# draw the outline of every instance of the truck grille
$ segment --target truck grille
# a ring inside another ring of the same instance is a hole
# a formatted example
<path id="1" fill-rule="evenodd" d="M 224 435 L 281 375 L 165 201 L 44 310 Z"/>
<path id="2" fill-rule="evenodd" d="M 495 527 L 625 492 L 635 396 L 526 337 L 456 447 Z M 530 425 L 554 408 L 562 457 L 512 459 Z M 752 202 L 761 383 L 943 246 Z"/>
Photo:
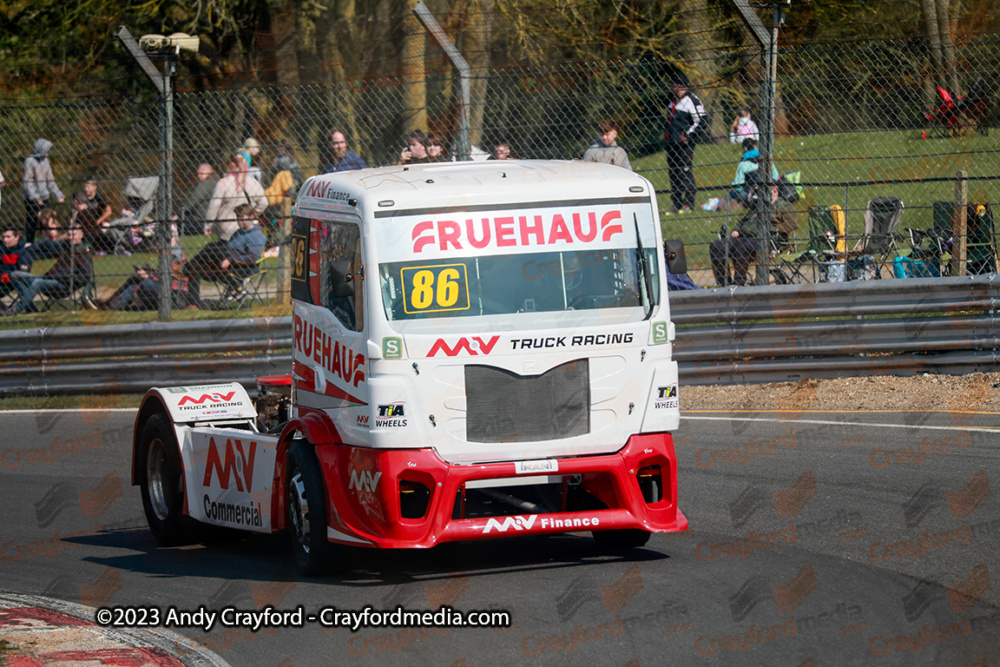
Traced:
<path id="1" fill-rule="evenodd" d="M 488 443 L 544 441 L 582 435 L 590 432 L 590 395 L 589 362 L 585 359 L 562 364 L 538 376 L 522 376 L 506 370 L 482 365 L 466 365 L 465 378 L 467 407 L 466 437 L 468 441 Z"/>

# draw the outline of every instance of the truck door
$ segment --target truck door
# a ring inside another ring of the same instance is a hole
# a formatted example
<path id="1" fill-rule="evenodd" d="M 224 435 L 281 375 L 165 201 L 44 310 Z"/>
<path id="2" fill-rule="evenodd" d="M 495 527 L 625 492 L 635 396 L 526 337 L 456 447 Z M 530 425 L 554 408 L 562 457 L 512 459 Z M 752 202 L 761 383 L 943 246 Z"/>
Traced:
<path id="1" fill-rule="evenodd" d="M 364 408 L 367 404 L 365 345 L 367 320 L 365 309 L 362 245 L 359 222 L 354 220 L 324 220 L 297 218 L 293 224 L 292 247 L 295 265 L 293 269 L 293 377 L 296 405 L 302 408 L 313 408 L 327 412 L 347 442 L 347 432 L 357 428 L 357 411 L 349 408 Z"/>

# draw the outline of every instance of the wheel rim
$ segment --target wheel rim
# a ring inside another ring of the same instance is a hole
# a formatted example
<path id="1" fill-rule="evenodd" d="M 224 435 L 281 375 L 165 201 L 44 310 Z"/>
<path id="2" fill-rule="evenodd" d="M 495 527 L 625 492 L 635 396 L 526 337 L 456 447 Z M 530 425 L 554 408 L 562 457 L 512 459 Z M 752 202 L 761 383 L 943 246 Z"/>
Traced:
<path id="1" fill-rule="evenodd" d="M 304 552 L 308 553 L 310 549 L 310 529 L 308 500 L 306 496 L 305 487 L 301 472 L 296 469 L 290 480 L 288 488 L 288 505 L 291 524 L 294 532 L 294 537 Z"/>
<path id="2" fill-rule="evenodd" d="M 153 512 L 159 520 L 164 521 L 169 517 L 169 508 L 168 499 L 171 493 L 169 485 L 169 477 L 166 467 L 167 450 L 161 439 L 157 438 L 150 443 L 147 459 L 147 469 L 148 495 Z"/>

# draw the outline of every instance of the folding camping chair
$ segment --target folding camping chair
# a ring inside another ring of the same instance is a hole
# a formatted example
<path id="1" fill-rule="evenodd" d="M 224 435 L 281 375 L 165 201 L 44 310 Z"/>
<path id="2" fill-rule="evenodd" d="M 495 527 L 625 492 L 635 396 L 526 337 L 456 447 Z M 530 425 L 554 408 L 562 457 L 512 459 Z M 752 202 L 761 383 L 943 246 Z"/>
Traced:
<path id="1" fill-rule="evenodd" d="M 216 278 L 223 286 L 219 304 L 219 309 L 240 308 L 254 304 L 265 305 L 265 301 L 268 297 L 265 280 L 268 270 L 263 268 L 265 258 L 261 257 L 254 265 L 234 265 L 229 272 Z"/>
<path id="2" fill-rule="evenodd" d="M 158 176 L 129 178 L 123 190 L 131 214 L 126 214 L 111 221 L 107 231 L 117 237 L 115 251 L 120 248 L 129 252 L 151 250 L 150 244 L 155 235 L 153 229 L 156 225 L 145 220 L 154 213 L 155 199 L 159 181 Z"/>
<path id="3" fill-rule="evenodd" d="M 67 287 L 61 287 L 39 292 L 36 306 L 40 312 L 46 312 L 58 307 L 66 310 L 75 309 L 97 309 L 93 297 L 96 292 L 96 282 L 92 276 L 87 282 L 74 284 L 72 290 Z"/>
<path id="4" fill-rule="evenodd" d="M 882 267 L 890 263 L 890 257 L 899 253 L 898 236 L 897 231 L 904 206 L 902 200 L 895 196 L 880 196 L 869 200 L 864 214 L 865 230 L 855 247 L 847 255 L 847 271 L 849 280 L 864 280 L 881 278 Z"/>
<path id="5" fill-rule="evenodd" d="M 775 275 L 776 282 L 791 283 L 809 283 L 828 280 L 827 269 L 831 258 L 827 252 L 837 252 L 839 246 L 840 253 L 846 253 L 846 241 L 844 237 L 844 215 L 839 206 L 834 205 L 828 208 L 810 207 L 808 211 L 808 226 L 809 242 L 806 248 L 800 252 L 789 247 L 781 250 L 775 257 L 775 266 L 771 273 Z M 780 273 L 781 281 L 776 273 Z"/>

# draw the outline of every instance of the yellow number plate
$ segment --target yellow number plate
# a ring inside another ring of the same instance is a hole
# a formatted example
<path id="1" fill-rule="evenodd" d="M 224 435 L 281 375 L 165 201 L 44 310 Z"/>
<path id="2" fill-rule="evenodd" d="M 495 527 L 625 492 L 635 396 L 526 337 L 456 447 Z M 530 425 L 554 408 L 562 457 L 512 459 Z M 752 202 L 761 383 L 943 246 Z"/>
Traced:
<path id="1" fill-rule="evenodd" d="M 466 264 L 451 264 L 429 266 L 409 267 L 401 269 L 401 278 L 404 294 L 404 311 L 409 314 L 464 310 L 470 308 Z"/>

